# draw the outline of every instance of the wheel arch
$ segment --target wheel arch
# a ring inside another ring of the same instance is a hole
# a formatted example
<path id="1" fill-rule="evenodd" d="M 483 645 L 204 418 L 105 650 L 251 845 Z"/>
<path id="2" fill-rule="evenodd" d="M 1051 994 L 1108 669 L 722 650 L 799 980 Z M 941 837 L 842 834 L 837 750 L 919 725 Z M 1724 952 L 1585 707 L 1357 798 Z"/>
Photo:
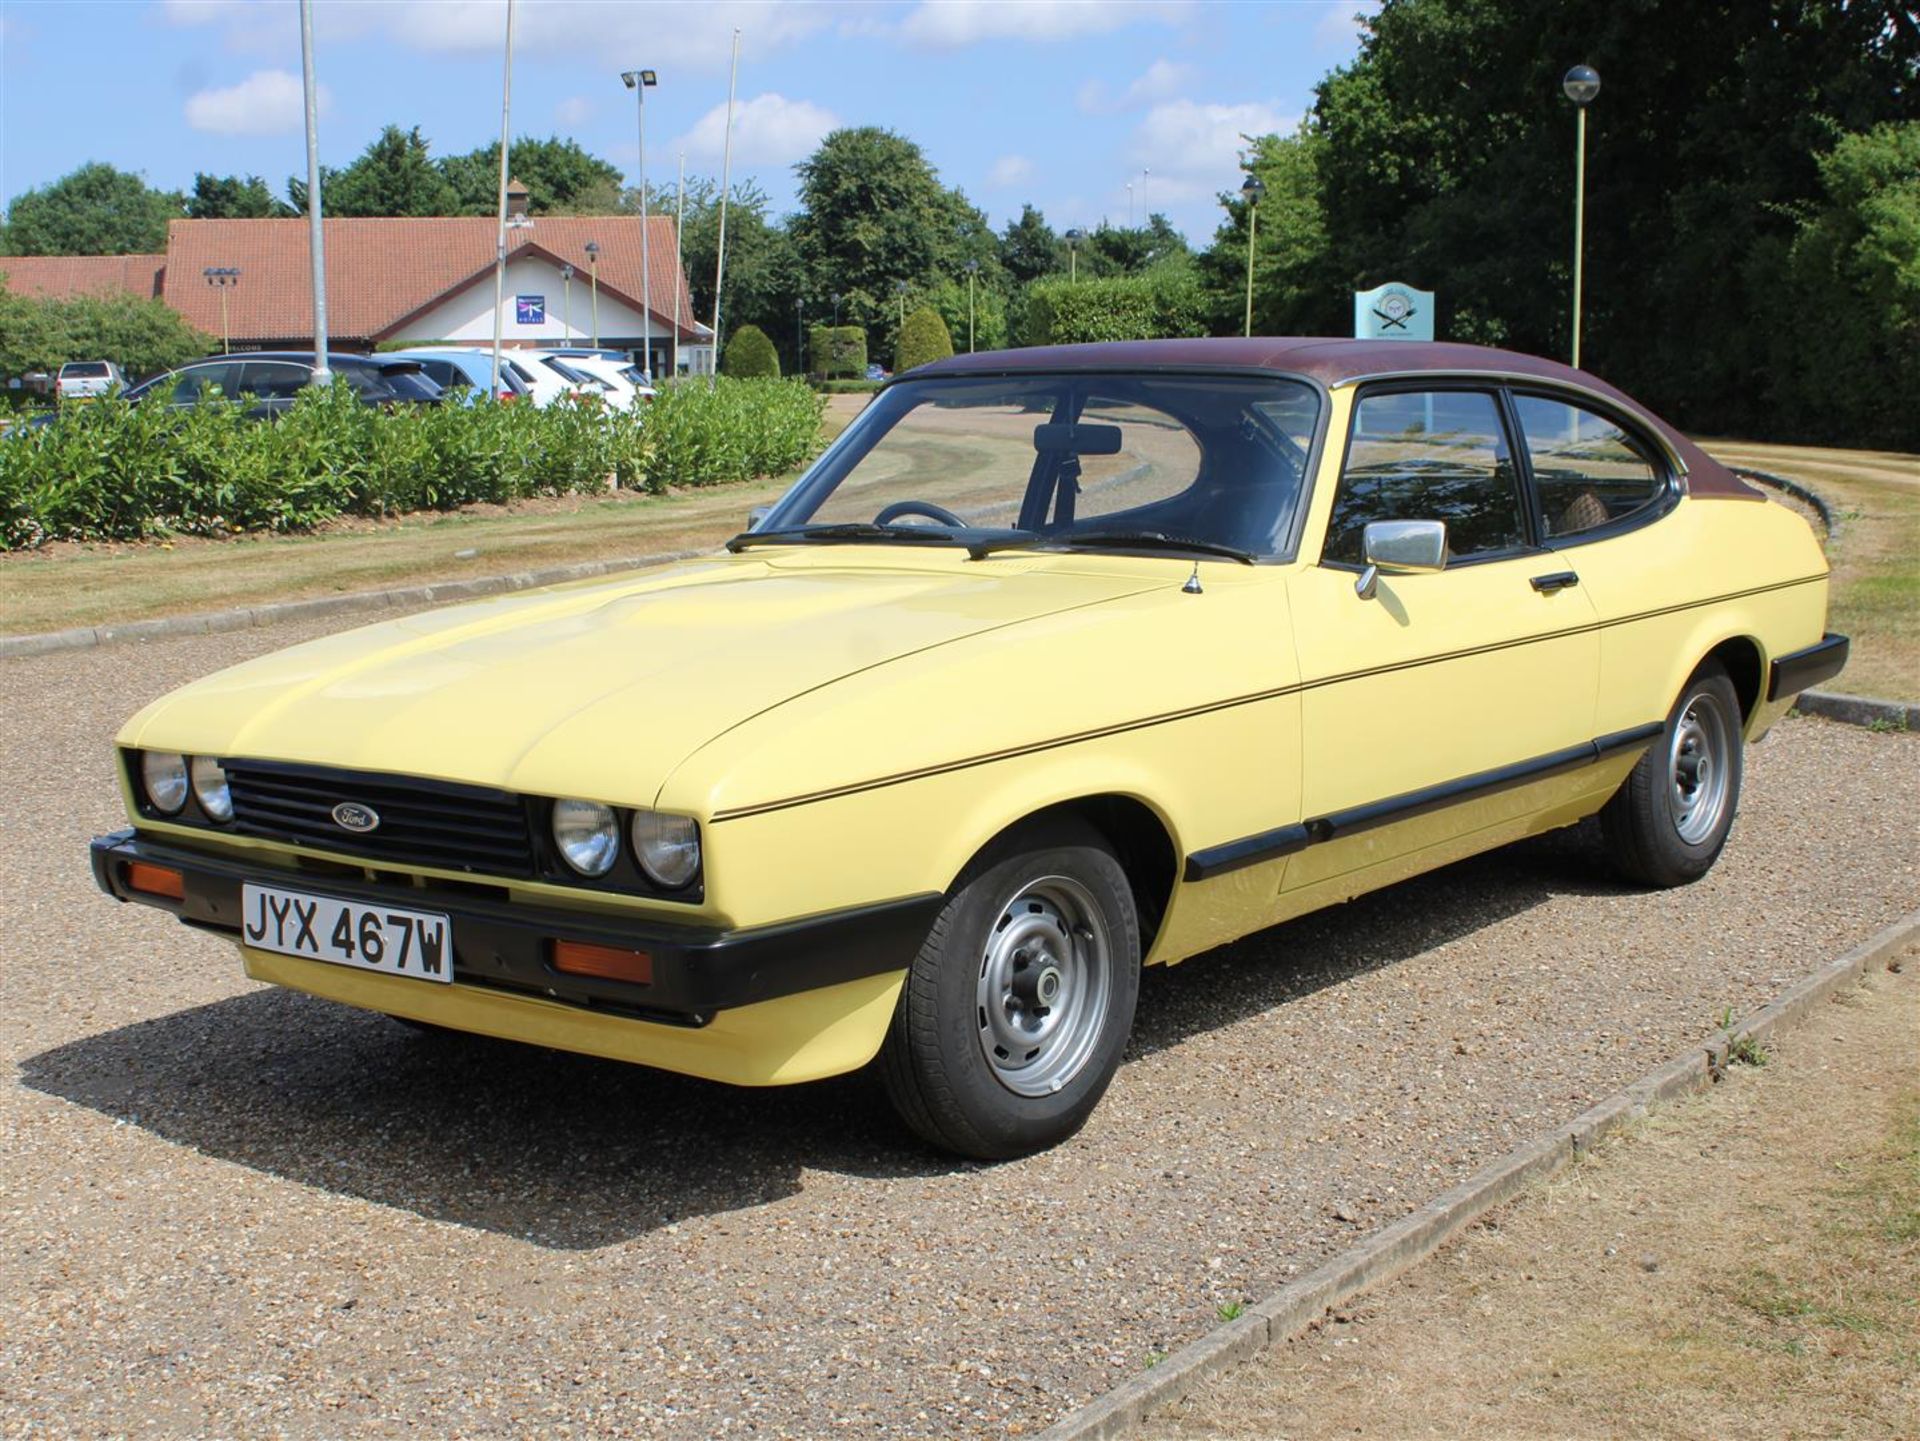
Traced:
<path id="1" fill-rule="evenodd" d="M 1160 812 L 1140 797 L 1122 792 L 1099 792 L 1052 802 L 1007 822 L 973 853 L 955 879 L 955 884 L 988 855 L 1007 845 L 1022 831 L 1051 819 L 1070 818 L 1081 820 L 1097 831 L 1112 847 L 1127 878 L 1134 899 L 1139 926 L 1142 959 L 1151 953 L 1168 911 L 1178 873 L 1180 851 L 1171 828 Z"/>
<path id="2" fill-rule="evenodd" d="M 1751 636 L 1737 635 L 1718 642 L 1703 658 L 1701 664 L 1715 660 L 1726 670 L 1740 703 L 1743 724 L 1750 720 L 1764 693 L 1765 661 L 1760 643 Z"/>

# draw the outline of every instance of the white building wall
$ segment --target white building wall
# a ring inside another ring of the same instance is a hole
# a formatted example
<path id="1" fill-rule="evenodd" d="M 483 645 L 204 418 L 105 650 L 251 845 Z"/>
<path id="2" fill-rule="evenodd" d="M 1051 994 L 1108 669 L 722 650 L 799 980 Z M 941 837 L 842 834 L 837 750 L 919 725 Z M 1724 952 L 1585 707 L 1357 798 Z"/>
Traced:
<path id="1" fill-rule="evenodd" d="M 555 266 L 537 257 L 509 261 L 505 274 L 502 338 L 508 344 L 559 346 L 592 344 L 594 331 L 592 287 L 586 270 L 577 268 L 569 290 Z M 404 327 L 403 339 L 492 343 L 494 285 L 489 277 L 413 320 Z M 601 337 L 638 338 L 642 333 L 642 317 L 637 309 L 618 302 L 602 291 L 598 304 L 598 332 Z M 518 297 L 540 297 L 544 303 L 544 320 L 523 325 L 519 319 Z M 656 325 L 656 338 L 671 333 Z"/>

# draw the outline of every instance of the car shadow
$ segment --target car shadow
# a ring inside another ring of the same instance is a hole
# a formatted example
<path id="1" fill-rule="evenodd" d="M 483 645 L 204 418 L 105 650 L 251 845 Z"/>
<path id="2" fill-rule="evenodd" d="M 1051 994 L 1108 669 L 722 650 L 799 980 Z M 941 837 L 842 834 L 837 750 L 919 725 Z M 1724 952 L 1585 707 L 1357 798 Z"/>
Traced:
<path id="1" fill-rule="evenodd" d="M 740 1089 L 634 1066 L 479 1037 L 414 1032 L 383 1017 L 271 988 L 137 1023 L 52 1048 L 21 1063 L 23 1083 L 202 1153 L 325 1191 L 360 1198 L 434 1220 L 508 1234 L 551 1249 L 588 1250 L 622 1242 L 680 1220 L 767 1204 L 797 1193 L 805 1168 L 881 1179 L 941 1175 L 978 1167 L 927 1151 L 897 1122 L 870 1073 L 788 1088 Z M 1481 857 L 1146 975 L 1130 1055 L 1147 1054 L 1401 960 L 1562 894 L 1607 891 L 1587 848 L 1562 833 Z"/>

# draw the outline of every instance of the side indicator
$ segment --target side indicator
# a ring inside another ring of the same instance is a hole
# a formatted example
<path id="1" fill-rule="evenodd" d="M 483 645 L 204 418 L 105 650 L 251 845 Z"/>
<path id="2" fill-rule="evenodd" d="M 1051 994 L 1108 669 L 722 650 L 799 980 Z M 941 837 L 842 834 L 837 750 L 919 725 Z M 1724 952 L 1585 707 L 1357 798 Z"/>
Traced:
<path id="1" fill-rule="evenodd" d="M 552 963 L 555 970 L 569 974 L 647 985 L 652 983 L 653 960 L 649 953 L 571 941 L 555 940 L 553 947 Z"/>
<path id="2" fill-rule="evenodd" d="M 146 894 L 179 901 L 184 900 L 184 882 L 182 874 L 175 870 L 140 861 L 133 861 L 126 864 L 125 879 L 130 889 Z"/>

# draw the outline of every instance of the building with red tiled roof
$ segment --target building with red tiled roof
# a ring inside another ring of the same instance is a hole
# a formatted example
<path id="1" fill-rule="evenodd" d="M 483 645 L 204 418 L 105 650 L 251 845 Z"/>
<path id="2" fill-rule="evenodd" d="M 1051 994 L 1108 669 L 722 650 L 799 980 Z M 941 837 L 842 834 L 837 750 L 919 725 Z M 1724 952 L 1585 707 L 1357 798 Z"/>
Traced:
<path id="1" fill-rule="evenodd" d="M 502 341 L 515 346 L 598 345 L 637 352 L 650 328 L 653 373 L 666 373 L 677 346 L 680 370 L 703 371 L 712 367 L 712 336 L 696 320 L 676 253 L 673 217 L 648 217 L 648 275 L 642 272 L 641 219 L 633 216 L 552 216 L 516 217 L 510 229 L 502 313 Z M 213 336 L 226 335 L 234 349 L 301 349 L 313 343 L 308 220 L 173 220 L 165 256 L 0 258 L 10 289 L 27 294 L 114 293 L 157 294 L 192 325 Z M 324 222 L 329 343 L 336 350 L 368 350 L 388 341 L 491 343 L 498 222 L 493 217 L 335 218 Z M 209 284 L 210 270 L 239 271 L 225 287 Z M 642 326 L 643 297 L 650 299 L 651 325 Z"/>
<path id="2" fill-rule="evenodd" d="M 152 298 L 161 294 L 162 274 L 167 260 L 165 255 L 115 255 L 107 256 L 40 256 L 0 257 L 0 275 L 5 277 L 5 289 L 15 294 L 50 299 L 123 294 Z"/>

